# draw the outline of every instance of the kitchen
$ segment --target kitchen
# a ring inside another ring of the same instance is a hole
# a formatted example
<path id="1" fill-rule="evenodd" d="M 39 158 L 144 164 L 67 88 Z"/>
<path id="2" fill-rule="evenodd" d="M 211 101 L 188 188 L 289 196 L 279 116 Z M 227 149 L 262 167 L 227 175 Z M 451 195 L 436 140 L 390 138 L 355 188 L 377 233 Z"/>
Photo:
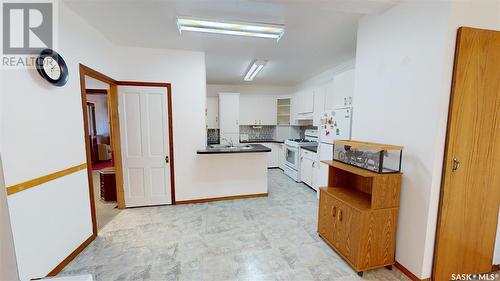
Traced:
<path id="1" fill-rule="evenodd" d="M 500 265 L 500 228 L 496 228 L 500 198 L 496 174 L 498 159 L 498 71 L 499 29 L 500 4 L 493 1 L 394 1 L 390 0 L 326 1 L 102 1 L 64 0 L 53 7 L 60 23 L 52 55 L 61 68 L 2 70 L 2 164 L 8 210 L 12 237 L 14 265 L 9 265 L 22 281 L 57 275 L 62 278 L 86 273 L 93 280 L 351 280 L 446 280 L 472 259 L 475 267 L 467 272 L 490 272 Z M 109 84 L 108 108 L 110 116 L 111 148 L 115 166 L 115 186 L 120 213 L 102 228 L 97 228 L 93 184 L 91 174 L 84 74 Z M 380 169 L 376 171 L 341 161 L 346 156 Z M 450 136 L 455 136 L 462 153 L 453 155 Z M 390 172 L 384 173 L 386 155 L 392 156 Z M 359 156 L 359 147 L 375 149 Z"/>
<path id="2" fill-rule="evenodd" d="M 354 62 L 348 62 L 326 72 L 318 78 L 309 80 L 294 87 L 207 84 L 207 107 L 206 111 L 207 129 L 207 144 L 247 144 L 258 143 L 270 148 L 271 152 L 267 156 L 267 168 L 278 168 L 291 178 L 297 182 L 302 182 L 317 192 L 320 186 L 327 186 L 328 168 L 321 160 L 332 160 L 333 150 L 332 144 L 334 140 L 346 140 L 352 138 L 350 133 L 352 120 L 354 88 Z M 230 113 L 220 107 L 221 102 L 224 108 L 233 109 Z M 228 95 L 231 105 L 225 105 Z"/>

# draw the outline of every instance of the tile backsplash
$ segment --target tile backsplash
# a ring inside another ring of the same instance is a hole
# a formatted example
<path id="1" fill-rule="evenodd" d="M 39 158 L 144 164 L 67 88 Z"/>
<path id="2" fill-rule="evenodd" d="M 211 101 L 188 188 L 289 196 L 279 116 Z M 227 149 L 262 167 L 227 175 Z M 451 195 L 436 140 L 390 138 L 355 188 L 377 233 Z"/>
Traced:
<path id="1" fill-rule="evenodd" d="M 240 139 L 243 140 L 247 138 L 249 140 L 271 140 L 275 138 L 275 134 L 276 126 L 240 126 Z"/>
<path id="2" fill-rule="evenodd" d="M 207 134 L 207 140 L 209 144 L 215 144 L 219 143 L 219 129 L 208 129 Z"/>

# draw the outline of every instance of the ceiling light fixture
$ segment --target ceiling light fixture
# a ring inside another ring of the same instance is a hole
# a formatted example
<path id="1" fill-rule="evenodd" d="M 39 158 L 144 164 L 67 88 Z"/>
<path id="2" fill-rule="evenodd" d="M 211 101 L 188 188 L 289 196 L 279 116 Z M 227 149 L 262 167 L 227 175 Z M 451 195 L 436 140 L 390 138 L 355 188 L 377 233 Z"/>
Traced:
<path id="1" fill-rule="evenodd" d="M 185 18 L 178 18 L 177 21 L 179 32 L 186 31 L 190 31 L 221 34 L 267 38 L 279 40 L 283 35 L 285 31 L 283 25 L 252 23 L 226 22 Z"/>
<path id="2" fill-rule="evenodd" d="M 245 81 L 253 81 L 255 77 L 261 70 L 265 65 L 266 63 L 266 61 L 260 60 L 254 60 L 248 70 L 244 78 Z"/>

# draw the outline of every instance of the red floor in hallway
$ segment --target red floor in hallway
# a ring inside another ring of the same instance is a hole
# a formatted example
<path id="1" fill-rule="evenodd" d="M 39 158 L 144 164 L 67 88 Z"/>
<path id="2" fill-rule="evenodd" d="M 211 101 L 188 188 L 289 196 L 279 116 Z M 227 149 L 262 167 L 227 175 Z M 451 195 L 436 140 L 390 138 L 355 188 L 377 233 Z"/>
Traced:
<path id="1" fill-rule="evenodd" d="M 95 170 L 100 170 L 108 167 L 112 167 L 113 166 L 113 162 L 114 161 L 110 160 L 109 161 L 97 163 L 92 165 L 92 169 Z"/>

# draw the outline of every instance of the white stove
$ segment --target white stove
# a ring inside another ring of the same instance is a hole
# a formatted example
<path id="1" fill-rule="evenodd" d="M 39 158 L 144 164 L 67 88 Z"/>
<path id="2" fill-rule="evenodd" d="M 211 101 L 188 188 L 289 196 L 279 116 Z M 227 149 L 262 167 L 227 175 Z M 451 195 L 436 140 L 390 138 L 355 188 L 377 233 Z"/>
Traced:
<path id="1" fill-rule="evenodd" d="M 300 166 L 299 159 L 300 147 L 305 146 L 314 146 L 318 145 L 318 139 L 317 130 L 309 129 L 305 131 L 305 139 L 289 139 L 284 141 L 286 151 L 285 152 L 285 161 L 284 170 L 285 174 L 292 178 L 297 182 L 300 182 Z"/>

